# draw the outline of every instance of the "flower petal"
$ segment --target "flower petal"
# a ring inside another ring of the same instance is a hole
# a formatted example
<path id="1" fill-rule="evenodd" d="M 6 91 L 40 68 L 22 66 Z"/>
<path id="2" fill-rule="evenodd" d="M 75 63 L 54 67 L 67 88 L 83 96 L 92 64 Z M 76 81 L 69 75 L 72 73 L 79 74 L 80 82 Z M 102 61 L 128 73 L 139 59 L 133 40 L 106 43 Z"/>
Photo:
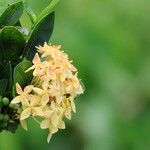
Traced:
<path id="1" fill-rule="evenodd" d="M 64 121 L 61 120 L 59 126 L 60 129 L 65 129 L 65 125 Z"/>
<path id="2" fill-rule="evenodd" d="M 37 52 L 34 57 L 32 63 L 33 61 L 33 65 L 34 64 L 41 62 L 40 58 Z"/>
<path id="3" fill-rule="evenodd" d="M 49 133 L 47 139 L 48 144 L 49 143 L 52 137 L 52 135 L 53 134 Z"/>
<path id="4" fill-rule="evenodd" d="M 50 118 L 53 112 L 54 111 L 48 110 L 44 112 L 44 117 L 49 118 Z"/>
<path id="5" fill-rule="evenodd" d="M 28 94 L 31 93 L 31 92 L 33 88 L 33 86 L 31 85 L 27 86 L 24 88 L 24 93 Z"/>
<path id="6" fill-rule="evenodd" d="M 59 122 L 59 116 L 55 113 L 53 113 L 51 117 L 51 121 L 54 126 L 57 127 Z"/>
<path id="7" fill-rule="evenodd" d="M 28 109 L 23 110 L 22 114 L 21 112 L 20 120 L 23 120 L 27 118 L 31 115 L 31 108 L 26 108 Z"/>
<path id="8" fill-rule="evenodd" d="M 16 96 L 11 102 L 12 104 L 16 104 L 21 102 L 22 98 L 21 96 Z"/>
<path id="9" fill-rule="evenodd" d="M 50 120 L 46 119 L 44 120 L 40 123 L 40 125 L 41 129 L 45 129 L 49 128 L 49 126 Z"/>
<path id="10" fill-rule="evenodd" d="M 43 90 L 39 88 L 35 88 L 34 86 L 33 91 L 40 95 L 44 94 L 43 93 Z"/>
<path id="11" fill-rule="evenodd" d="M 41 102 L 42 102 L 42 106 L 45 106 L 49 101 L 49 95 L 48 94 L 44 94 L 42 97 Z"/>
<path id="12" fill-rule="evenodd" d="M 76 112 L 76 107 L 74 102 L 73 101 L 72 99 L 71 103 L 71 107 L 74 112 Z"/>
<path id="13" fill-rule="evenodd" d="M 18 95 L 19 93 L 19 95 L 23 93 L 23 91 L 21 87 L 17 82 L 16 85 L 16 90 Z"/>
<path id="14" fill-rule="evenodd" d="M 35 65 L 32 66 L 25 71 L 25 73 L 26 73 L 34 69 L 35 69 Z"/>
<path id="15" fill-rule="evenodd" d="M 42 87 L 44 90 L 47 90 L 49 85 L 49 80 L 47 80 L 43 82 Z"/>
<path id="16" fill-rule="evenodd" d="M 50 130 L 52 134 L 56 133 L 58 131 L 58 127 L 52 126 L 51 126 Z"/>
<path id="17" fill-rule="evenodd" d="M 27 125 L 26 120 L 20 120 L 20 123 L 22 127 L 26 130 L 28 130 L 27 127 Z"/>
<path id="18" fill-rule="evenodd" d="M 32 115 L 37 116 L 43 116 L 44 112 L 43 114 L 42 107 L 35 107 L 33 108 L 32 109 Z"/>
<path id="19" fill-rule="evenodd" d="M 61 95 L 57 95 L 56 97 L 56 101 L 59 105 L 61 103 L 64 98 L 65 97 Z"/>
<path id="20" fill-rule="evenodd" d="M 71 120 L 71 111 L 72 110 L 68 109 L 65 111 L 65 115 L 67 119 Z"/>

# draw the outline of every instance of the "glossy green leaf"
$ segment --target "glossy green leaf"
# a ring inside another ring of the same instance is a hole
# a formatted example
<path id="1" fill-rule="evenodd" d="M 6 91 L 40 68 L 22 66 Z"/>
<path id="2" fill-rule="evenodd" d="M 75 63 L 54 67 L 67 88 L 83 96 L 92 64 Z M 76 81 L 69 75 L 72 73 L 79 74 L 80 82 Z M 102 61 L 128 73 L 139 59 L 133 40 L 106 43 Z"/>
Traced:
<path id="1" fill-rule="evenodd" d="M 52 12 L 54 8 L 56 5 L 60 0 L 52 0 L 48 6 L 41 12 L 37 19 L 36 25 L 37 24 L 45 17 Z"/>
<path id="2" fill-rule="evenodd" d="M 23 2 L 20 2 L 13 4 L 8 7 L 3 13 L 0 17 L 0 26 L 13 25 L 17 23 L 23 12 Z"/>
<path id="3" fill-rule="evenodd" d="M 1 79 L 0 82 L 0 96 L 3 96 L 4 93 L 7 88 L 7 79 Z"/>
<path id="4" fill-rule="evenodd" d="M 18 59 L 17 58 L 22 55 L 25 44 L 25 40 L 23 35 L 17 28 L 9 26 L 4 27 L 1 31 L 0 36 L 0 62 L 4 62 L 4 60 L 6 61 Z"/>
<path id="5" fill-rule="evenodd" d="M 35 46 L 42 45 L 43 45 L 44 42 L 48 42 L 52 34 L 54 26 L 54 20 L 55 16 L 53 11 L 52 13 L 51 13 L 45 17 L 34 27 L 32 31 L 28 42 L 26 46 L 24 51 L 24 55 L 28 60 L 32 60 L 36 52 L 36 50 Z"/>
<path id="6" fill-rule="evenodd" d="M 29 85 L 33 77 L 32 72 L 32 71 L 25 73 L 25 72 L 28 68 L 32 66 L 32 63 L 31 62 L 27 60 L 23 60 L 22 62 L 17 65 L 14 69 L 13 78 L 14 82 L 14 86 L 17 84 L 15 83 L 19 83 L 21 87 L 24 87 L 28 85 L 28 83 Z M 14 88 L 15 90 L 15 87 Z"/>

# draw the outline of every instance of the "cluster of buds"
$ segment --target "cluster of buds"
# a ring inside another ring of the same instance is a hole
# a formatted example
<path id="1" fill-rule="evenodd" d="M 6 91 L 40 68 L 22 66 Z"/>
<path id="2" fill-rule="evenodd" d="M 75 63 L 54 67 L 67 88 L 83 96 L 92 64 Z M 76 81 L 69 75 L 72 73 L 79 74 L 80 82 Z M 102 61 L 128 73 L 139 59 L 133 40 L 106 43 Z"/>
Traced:
<path id="1" fill-rule="evenodd" d="M 13 127 L 14 129 L 15 130 L 19 124 L 16 114 L 16 111 L 18 107 L 19 109 L 19 105 L 17 104 L 11 104 L 9 99 L 7 98 L 9 97 L 0 97 L 0 132 L 4 130 L 9 130 L 9 128 Z M 12 132 L 14 131 L 12 130 L 11 130 Z"/>
<path id="2" fill-rule="evenodd" d="M 49 132 L 47 140 L 49 142 L 52 136 L 52 134 L 56 133 L 59 129 L 65 129 L 64 117 L 71 119 L 71 115 L 72 111 L 76 112 L 74 100 L 77 95 L 83 94 L 83 89 L 77 76 L 77 69 L 72 65 L 70 60 L 68 59 L 68 55 L 61 51 L 61 46 L 50 46 L 45 43 L 44 46 L 37 47 L 37 51 L 40 53 L 36 53 L 33 59 L 33 65 L 25 72 L 33 71 L 33 78 L 31 84 L 27 86 L 23 89 L 17 82 L 16 87 L 16 91 L 18 95 L 10 102 L 13 104 L 20 104 L 20 107 L 18 109 L 18 118 L 23 128 L 27 130 L 27 126 L 26 119 L 31 117 L 40 123 L 40 127 L 43 129 L 49 129 Z"/>

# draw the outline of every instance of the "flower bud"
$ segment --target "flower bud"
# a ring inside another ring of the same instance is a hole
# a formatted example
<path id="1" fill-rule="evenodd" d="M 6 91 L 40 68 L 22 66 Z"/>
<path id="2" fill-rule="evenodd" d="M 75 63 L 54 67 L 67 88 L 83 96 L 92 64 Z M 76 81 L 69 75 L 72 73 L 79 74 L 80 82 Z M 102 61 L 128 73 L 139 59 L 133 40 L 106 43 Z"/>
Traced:
<path id="1" fill-rule="evenodd" d="M 19 104 L 14 104 L 10 103 L 9 106 L 9 108 L 14 109 L 18 109 L 19 108 Z"/>
<path id="2" fill-rule="evenodd" d="M 6 127 L 8 123 L 6 121 L 2 121 L 4 122 L 1 122 L 1 125 L 4 129 Z"/>
<path id="3" fill-rule="evenodd" d="M 2 98 L 2 104 L 5 106 L 9 105 L 9 99 L 7 97 L 3 97 L 5 98 Z"/>
<path id="4" fill-rule="evenodd" d="M 6 115 L 3 115 L 3 120 L 7 122 L 9 119 L 10 118 L 8 114 L 4 114 Z"/>

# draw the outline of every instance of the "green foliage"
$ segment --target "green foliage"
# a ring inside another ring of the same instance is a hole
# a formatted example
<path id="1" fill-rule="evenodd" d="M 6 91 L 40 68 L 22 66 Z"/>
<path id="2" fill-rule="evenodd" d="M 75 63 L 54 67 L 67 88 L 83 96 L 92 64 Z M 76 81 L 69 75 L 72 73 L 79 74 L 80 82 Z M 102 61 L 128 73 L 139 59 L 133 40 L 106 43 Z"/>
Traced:
<path id="1" fill-rule="evenodd" d="M 31 32 L 31 34 L 27 44 L 26 45 L 24 52 L 24 54 L 28 60 L 32 60 L 36 52 L 36 48 L 35 45 L 39 45 L 49 41 L 50 37 L 52 34 L 54 26 L 54 12 L 53 12 L 49 14 L 43 18 L 42 19 L 38 24 L 36 24 Z"/>
<path id="2" fill-rule="evenodd" d="M 27 13 L 30 19 L 33 24 L 36 22 L 36 16 L 32 9 L 31 8 L 28 4 L 28 0 L 24 0 L 24 6 Z"/>
<path id="3" fill-rule="evenodd" d="M 0 79 L 5 79 L 3 78 L 7 79 L 7 83 L 8 81 L 7 86 L 7 90 L 10 91 L 11 91 L 12 87 L 12 68 L 10 63 L 9 61 L 6 65 L 5 63 L 5 66 L 1 64 L 0 65 L 0 71 L 1 69 L 0 74 Z"/>
<path id="4" fill-rule="evenodd" d="M 37 19 L 36 24 L 37 24 L 44 18 L 52 12 L 54 7 L 55 7 L 55 5 L 60 1 L 58 0 L 52 0 L 50 4 L 40 13 Z"/>
<path id="5" fill-rule="evenodd" d="M 58 3 L 59 0 L 52 0 L 48 6 L 43 10 L 39 16 L 36 16 L 29 5 L 28 6 L 27 0 L 21 1 L 8 5 L 5 0 L 0 0 L 0 109 L 1 115 L 0 113 L 1 118 L 0 123 L 0 131 L 4 130 L 8 130 L 12 132 L 15 132 L 17 128 L 19 123 L 15 116 L 15 110 L 17 106 L 10 106 L 10 102 L 16 94 L 16 83 L 19 83 L 21 86 L 23 88 L 30 83 L 33 77 L 32 71 L 25 73 L 28 68 L 32 66 L 32 60 L 36 51 L 35 46 L 41 45 L 45 42 L 49 42 L 51 36 L 54 28 L 54 19 L 55 14 L 53 10 L 54 6 Z M 30 31 L 23 26 L 20 20 L 25 9 L 32 23 L 32 27 Z M 12 122 L 8 122 L 10 118 Z"/>
<path id="6" fill-rule="evenodd" d="M 1 79 L 0 82 L 0 95 L 1 97 L 4 93 L 7 87 L 7 79 Z"/>
<path id="7" fill-rule="evenodd" d="M 17 3 L 16 3 L 12 5 L 9 6 L 0 17 L 0 26 L 13 25 L 16 23 L 17 23 L 23 12 L 23 2 L 19 2 Z"/>
<path id="8" fill-rule="evenodd" d="M 25 44 L 25 40 L 23 35 L 22 34 L 18 29 L 17 31 L 17 28 L 10 26 L 6 26 L 1 30 L 0 35 L 0 54 L 1 52 L 0 58 L 0 62 L 4 62 L 13 61 L 14 59 L 18 59 L 22 54 Z"/>
<path id="9" fill-rule="evenodd" d="M 35 45 L 36 46 L 37 46 L 49 41 L 53 31 L 54 25 L 54 13 L 53 9 L 56 4 L 57 4 L 58 0 L 52 0 L 50 4 L 45 8 L 37 18 L 34 13 L 30 7 L 28 5 L 26 0 L 23 5 L 22 1 L 9 5 L 3 12 L 0 17 L 0 28 L 1 26 L 0 33 L 0 68 L 1 70 L 0 75 L 0 79 L 6 78 L 8 82 L 7 87 L 7 91 L 2 94 L 12 96 L 11 91 L 15 92 L 11 88 L 16 86 L 14 85 L 18 82 L 23 86 L 28 85 L 26 84 L 28 83 L 22 80 L 27 78 L 32 75 L 27 73 L 25 74 L 23 69 L 28 69 L 26 68 L 32 65 L 32 63 L 30 62 L 33 58 L 36 51 Z M 20 22 L 20 18 L 23 12 L 23 7 L 27 11 L 32 23 L 33 23 L 32 28 L 29 35 L 28 35 L 24 32 L 26 28 L 22 27 L 22 26 Z M 22 62 L 25 58 L 29 60 L 28 62 L 27 60 L 26 60 Z M 13 83 L 12 81 L 12 77 L 14 81 Z"/>
<path id="10" fill-rule="evenodd" d="M 7 6 L 7 4 L 6 0 L 0 0 L 0 13 L 1 15 Z"/>

